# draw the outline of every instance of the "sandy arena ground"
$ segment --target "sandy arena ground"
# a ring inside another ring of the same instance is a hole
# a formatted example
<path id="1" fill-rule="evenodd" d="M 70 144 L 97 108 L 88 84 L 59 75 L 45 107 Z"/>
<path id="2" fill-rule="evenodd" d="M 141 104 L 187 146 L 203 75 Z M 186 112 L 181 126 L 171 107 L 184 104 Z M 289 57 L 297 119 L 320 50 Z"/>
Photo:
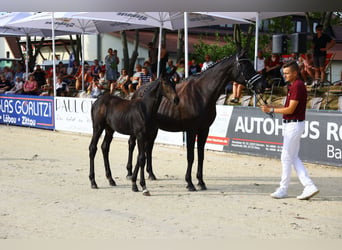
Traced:
<path id="1" fill-rule="evenodd" d="M 280 174 L 280 160 L 220 152 L 206 151 L 204 175 L 208 191 L 188 192 L 185 188 L 186 152 L 184 148 L 155 145 L 154 156 L 154 168 L 158 181 L 147 181 L 147 186 L 151 193 L 150 197 L 143 196 L 141 192 L 135 194 L 131 190 L 131 184 L 126 178 L 127 141 L 119 139 L 113 139 L 110 157 L 112 173 L 118 186 L 110 187 L 105 177 L 101 149 L 97 154 L 95 167 L 98 190 L 91 190 L 88 178 L 89 167 L 88 150 L 91 135 L 83 135 L 0 125 L 1 148 L 0 157 L 0 238 L 5 239 L 227 239 L 235 238 L 262 239 L 342 239 L 342 168 L 310 164 L 306 164 L 310 175 L 321 191 L 318 196 L 309 201 L 300 201 L 295 198 L 303 189 L 294 174 L 289 192 L 289 198 L 280 200 L 271 199 L 269 195 L 278 185 Z M 196 175 L 194 168 L 193 174 L 194 184 Z"/>

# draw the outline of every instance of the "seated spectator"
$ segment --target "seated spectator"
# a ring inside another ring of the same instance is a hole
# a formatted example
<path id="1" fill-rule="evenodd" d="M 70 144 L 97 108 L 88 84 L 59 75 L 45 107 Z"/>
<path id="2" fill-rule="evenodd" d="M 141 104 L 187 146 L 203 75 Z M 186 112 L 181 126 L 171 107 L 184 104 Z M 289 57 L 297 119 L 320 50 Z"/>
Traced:
<path id="1" fill-rule="evenodd" d="M 10 68 L 6 66 L 3 68 L 3 72 L 2 75 L 3 73 L 5 77 L 11 84 L 13 81 L 13 74 Z"/>
<path id="2" fill-rule="evenodd" d="M 89 97 L 94 98 L 96 98 L 101 95 L 101 86 L 99 84 L 99 80 L 95 77 L 92 82 L 87 89 L 87 93 Z"/>
<path id="3" fill-rule="evenodd" d="M 233 82 L 233 88 L 232 93 L 233 91 L 233 98 L 229 101 L 233 103 L 238 103 L 240 98 L 241 98 L 242 92 L 242 91 L 245 87 L 243 85 L 236 82 Z"/>
<path id="4" fill-rule="evenodd" d="M 15 80 L 14 85 L 11 89 L 5 92 L 5 94 L 22 94 L 23 92 L 23 82 L 22 78 L 21 78 L 17 76 Z"/>
<path id="5" fill-rule="evenodd" d="M 141 72 L 142 74 L 142 66 L 139 64 L 136 65 L 136 70 L 132 77 L 131 78 L 131 83 L 129 85 L 129 89 L 130 93 L 133 93 L 136 89 L 139 83 Z"/>
<path id="6" fill-rule="evenodd" d="M 56 67 L 56 75 L 57 77 L 60 76 L 64 79 L 67 75 L 67 69 L 64 65 L 63 62 L 60 61 Z"/>
<path id="7" fill-rule="evenodd" d="M 105 73 L 101 71 L 99 74 L 99 85 L 101 89 L 101 92 L 102 94 L 110 89 L 110 86 L 108 86 L 108 82 L 105 77 Z"/>
<path id="8" fill-rule="evenodd" d="M 314 79 L 315 73 L 315 69 L 313 63 L 313 58 L 312 54 L 308 53 L 307 53 L 303 59 L 303 65 L 301 69 L 301 75 L 305 83 L 308 83 L 308 81 L 312 81 Z"/>
<path id="9" fill-rule="evenodd" d="M 91 76 L 94 78 L 100 79 L 100 72 L 102 72 L 102 69 L 98 59 L 95 59 L 94 61 L 94 65 L 91 66 Z"/>
<path id="10" fill-rule="evenodd" d="M 281 71 L 282 63 L 281 63 L 279 55 L 275 54 L 272 54 L 265 62 L 265 74 L 266 78 L 269 82 L 273 82 L 271 80 L 274 78 L 280 78 L 283 83 L 283 77 L 282 79 Z M 282 83 L 281 85 L 283 85 Z"/>
<path id="11" fill-rule="evenodd" d="M 41 87 L 41 92 L 40 96 L 52 96 L 54 95 L 53 90 L 53 83 L 52 78 L 47 78 L 46 82 L 47 82 L 46 84 Z"/>
<path id="12" fill-rule="evenodd" d="M 177 67 L 176 72 L 179 76 L 180 80 L 182 80 L 185 76 L 185 63 L 184 59 L 180 59 L 178 63 L 177 62 Z"/>
<path id="13" fill-rule="evenodd" d="M 166 73 L 170 73 L 173 69 L 175 66 L 173 63 L 173 60 L 169 59 L 167 63 L 166 69 Z"/>
<path id="14" fill-rule="evenodd" d="M 128 73 L 126 69 L 122 69 L 121 72 L 121 74 L 117 81 L 117 88 L 123 91 L 124 94 L 127 95 L 129 94 L 129 87 L 128 89 L 129 83 L 129 78 Z M 113 91 L 110 92 L 113 93 Z"/>
<path id="15" fill-rule="evenodd" d="M 149 82 L 152 82 L 154 80 L 153 75 L 149 73 L 147 68 L 146 67 L 142 67 L 142 72 L 140 76 L 138 87 L 140 87 L 145 84 Z"/>
<path id="16" fill-rule="evenodd" d="M 69 91 L 69 89 L 67 83 L 63 81 L 63 78 L 59 76 L 58 78 L 57 76 L 56 87 L 56 95 L 59 96 L 66 96 Z"/>
<path id="17" fill-rule="evenodd" d="M 7 79 L 6 78 L 5 74 L 1 74 L 0 79 L 0 93 L 4 93 L 12 88 L 11 82 Z"/>
<path id="18" fill-rule="evenodd" d="M 210 55 L 208 54 L 206 54 L 205 57 L 205 61 L 203 63 L 201 70 L 202 71 L 206 70 L 208 67 L 214 63 L 211 59 Z"/>
<path id="19" fill-rule="evenodd" d="M 16 70 L 14 74 L 14 83 L 16 80 L 18 76 L 22 81 L 24 78 L 24 72 L 23 72 L 21 67 L 20 64 L 16 67 Z"/>
<path id="20" fill-rule="evenodd" d="M 196 74 L 200 72 L 201 72 L 201 68 L 197 62 L 195 58 L 193 58 L 191 62 L 191 65 L 189 67 L 189 76 L 192 75 Z"/>
<path id="21" fill-rule="evenodd" d="M 25 81 L 23 88 L 24 92 L 23 94 L 30 95 L 38 95 L 39 91 L 38 84 L 33 74 L 30 74 L 28 79 L 29 80 Z"/>

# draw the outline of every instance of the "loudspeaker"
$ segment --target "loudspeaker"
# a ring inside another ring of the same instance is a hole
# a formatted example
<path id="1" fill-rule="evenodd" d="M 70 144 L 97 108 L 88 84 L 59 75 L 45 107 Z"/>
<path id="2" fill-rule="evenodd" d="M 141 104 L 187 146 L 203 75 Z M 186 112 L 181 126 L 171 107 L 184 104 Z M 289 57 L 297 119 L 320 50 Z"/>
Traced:
<path id="1" fill-rule="evenodd" d="M 294 53 L 306 53 L 307 49 L 307 38 L 306 34 L 302 33 L 294 33 L 290 35 L 291 43 L 291 52 Z"/>
<path id="2" fill-rule="evenodd" d="M 272 35 L 272 53 L 277 54 L 287 54 L 287 36 L 283 34 Z"/>

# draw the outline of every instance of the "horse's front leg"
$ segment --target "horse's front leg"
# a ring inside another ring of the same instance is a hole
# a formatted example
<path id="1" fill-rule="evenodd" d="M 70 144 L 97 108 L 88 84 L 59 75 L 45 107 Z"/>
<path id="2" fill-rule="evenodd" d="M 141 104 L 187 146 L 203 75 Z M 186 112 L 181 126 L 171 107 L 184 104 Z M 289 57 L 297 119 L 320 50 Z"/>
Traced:
<path id="1" fill-rule="evenodd" d="M 187 131 L 186 133 L 186 137 L 187 141 L 186 140 L 187 148 L 187 167 L 185 179 L 187 183 L 187 187 L 186 188 L 190 191 L 196 191 L 196 189 L 192 182 L 192 167 L 194 159 L 194 148 L 196 133 L 192 131 L 191 132 Z"/>
<path id="2" fill-rule="evenodd" d="M 204 149 L 206 141 L 208 136 L 209 130 L 209 128 L 208 128 L 201 131 L 197 135 L 197 142 L 198 160 L 197 176 L 198 182 L 199 187 L 200 185 L 201 190 L 206 190 L 207 188 L 203 180 L 203 169 L 204 153 Z"/>
<path id="3" fill-rule="evenodd" d="M 128 154 L 128 159 L 126 167 L 127 171 L 127 175 L 126 177 L 127 179 L 131 179 L 132 177 L 132 170 L 133 166 L 132 164 L 133 158 L 133 154 L 136 143 L 136 137 L 132 135 L 129 137 L 128 144 L 129 151 Z"/>
<path id="4" fill-rule="evenodd" d="M 114 131 L 110 128 L 106 128 L 105 132 L 105 136 L 102 144 L 101 147 L 103 155 L 104 162 L 105 168 L 106 177 L 109 182 L 110 185 L 112 186 L 116 186 L 116 184 L 112 177 L 111 171 L 110 168 L 109 158 L 108 156 L 109 154 L 110 144 L 113 138 L 113 135 Z"/>
<path id="5" fill-rule="evenodd" d="M 96 189 L 98 188 L 97 184 L 95 180 L 94 161 L 95 156 L 97 151 L 97 144 L 101 134 L 102 134 L 103 129 L 99 128 L 98 129 L 94 129 L 93 134 L 90 145 L 89 146 L 89 152 L 90 164 L 89 179 L 91 183 L 91 188 Z"/>
<path id="6" fill-rule="evenodd" d="M 157 179 L 154 173 L 153 174 L 152 161 L 152 153 L 155 139 L 157 135 L 158 131 L 158 128 L 155 133 L 148 141 L 146 149 L 146 171 L 147 171 L 149 175 L 148 179 L 151 180 L 157 180 Z"/>

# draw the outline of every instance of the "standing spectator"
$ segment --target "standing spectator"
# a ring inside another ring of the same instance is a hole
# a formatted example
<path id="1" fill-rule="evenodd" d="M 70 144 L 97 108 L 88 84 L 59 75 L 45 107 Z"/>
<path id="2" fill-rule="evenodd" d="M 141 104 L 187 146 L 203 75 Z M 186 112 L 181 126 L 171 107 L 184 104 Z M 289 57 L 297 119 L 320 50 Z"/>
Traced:
<path id="1" fill-rule="evenodd" d="M 33 74 L 30 74 L 28 79 L 29 80 L 25 81 L 23 88 L 24 92 L 24 94 L 29 95 L 38 95 L 39 89 L 38 84 Z"/>
<path id="2" fill-rule="evenodd" d="M 109 48 L 108 51 L 108 55 L 106 55 L 105 59 L 106 77 L 107 80 L 109 85 L 116 82 L 117 78 L 118 68 L 118 64 L 120 63 L 119 59 L 117 55 L 117 51 L 112 49 L 113 48 Z"/>
<path id="3" fill-rule="evenodd" d="M 256 67 L 256 72 L 259 74 L 264 74 L 265 72 L 265 57 L 263 56 L 263 52 L 262 50 L 258 50 L 257 56 Z"/>
<path id="4" fill-rule="evenodd" d="M 32 73 L 35 79 L 38 84 L 38 89 L 42 88 L 40 87 L 46 84 L 46 76 L 45 72 L 41 69 L 40 65 L 36 65 L 36 67 L 35 71 L 32 72 L 34 73 Z"/>
<path id="5" fill-rule="evenodd" d="M 327 51 L 335 45 L 336 41 L 333 39 L 328 35 L 324 33 L 323 32 L 323 26 L 319 24 L 319 25 L 316 26 L 316 33 L 313 38 L 312 43 L 314 67 L 315 67 L 315 78 L 320 80 L 322 84 L 325 80 L 326 76 L 325 69 L 325 63 L 326 59 Z"/>
<path id="6" fill-rule="evenodd" d="M 154 77 L 156 77 L 157 73 L 158 54 L 158 49 L 156 48 L 152 42 L 149 42 L 148 45 L 148 53 L 149 61 L 151 65 L 151 70 Z"/>
<path id="7" fill-rule="evenodd" d="M 99 65 L 99 60 L 97 59 L 94 60 L 94 65 L 91 66 L 91 75 L 94 79 L 94 77 L 98 79 L 100 78 L 99 76 L 101 71 L 102 71 L 100 64 Z"/>
<path id="8" fill-rule="evenodd" d="M 192 75 L 196 74 L 200 72 L 201 72 L 201 68 L 197 62 L 195 58 L 193 58 L 191 62 L 191 65 L 189 67 L 189 76 Z"/>
<path id="9" fill-rule="evenodd" d="M 214 63 L 211 59 L 210 55 L 208 54 L 206 54 L 205 57 L 205 61 L 203 63 L 201 70 L 202 71 L 206 70 L 208 67 Z"/>
<path id="10" fill-rule="evenodd" d="M 300 80 L 299 67 L 296 62 L 290 62 L 283 66 L 283 71 L 286 82 L 290 84 L 288 87 L 288 93 L 284 107 L 261 106 L 261 111 L 269 113 L 276 113 L 283 114 L 283 146 L 281 155 L 282 171 L 280 186 L 271 196 L 273 198 L 279 199 L 287 197 L 287 192 L 289 187 L 292 167 L 293 166 L 301 183 L 305 187 L 301 195 L 297 196 L 297 199 L 301 200 L 305 200 L 309 199 L 318 193 L 319 191 L 310 178 L 305 167 L 299 157 L 300 142 L 301 136 L 305 129 L 305 117 L 307 97 L 307 91 L 303 81 Z"/>

